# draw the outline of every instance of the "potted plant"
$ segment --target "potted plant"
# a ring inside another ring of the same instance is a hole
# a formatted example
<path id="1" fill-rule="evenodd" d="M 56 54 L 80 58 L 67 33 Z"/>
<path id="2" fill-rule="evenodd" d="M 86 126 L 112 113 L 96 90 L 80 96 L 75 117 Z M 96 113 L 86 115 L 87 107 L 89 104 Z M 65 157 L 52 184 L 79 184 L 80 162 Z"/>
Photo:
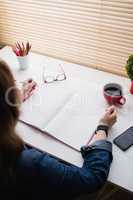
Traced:
<path id="1" fill-rule="evenodd" d="M 130 92 L 132 95 L 133 93 L 133 55 L 130 55 L 127 61 L 127 63 L 125 67 L 126 69 L 127 74 L 131 81 Z"/>

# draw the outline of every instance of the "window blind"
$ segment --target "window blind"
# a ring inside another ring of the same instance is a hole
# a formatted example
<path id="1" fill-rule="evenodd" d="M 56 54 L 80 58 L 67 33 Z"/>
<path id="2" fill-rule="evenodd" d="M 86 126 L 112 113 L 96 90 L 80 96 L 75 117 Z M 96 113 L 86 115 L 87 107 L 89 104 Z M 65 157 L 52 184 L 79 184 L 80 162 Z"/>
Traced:
<path id="1" fill-rule="evenodd" d="M 122 75 L 125 75 L 124 66 L 129 55 L 133 53 L 133 0 L 58 0 L 16 0 L 18 1 L 11 0 L 0 0 L 0 41 L 7 44 L 12 44 L 17 41 L 30 41 L 32 44 L 32 50 L 36 52 L 66 60 L 76 63 L 106 71 Z"/>

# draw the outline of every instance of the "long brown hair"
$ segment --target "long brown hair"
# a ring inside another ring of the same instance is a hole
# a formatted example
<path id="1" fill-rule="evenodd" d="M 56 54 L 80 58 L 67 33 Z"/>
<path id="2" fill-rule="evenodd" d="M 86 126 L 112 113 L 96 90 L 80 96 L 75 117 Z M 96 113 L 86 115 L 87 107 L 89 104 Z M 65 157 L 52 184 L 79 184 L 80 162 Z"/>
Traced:
<path id="1" fill-rule="evenodd" d="M 15 131 L 15 127 L 18 120 L 19 114 L 19 107 L 17 106 L 19 98 L 18 99 L 17 89 L 15 89 L 15 82 L 12 74 L 8 66 L 4 61 L 0 60 L 0 177 L 4 176 L 8 177 L 12 175 L 16 164 L 16 162 L 22 150 L 23 146 L 23 142 L 16 133 Z M 6 95 L 8 91 L 8 102 L 6 96 Z M 11 90 L 9 89 L 12 88 Z"/>

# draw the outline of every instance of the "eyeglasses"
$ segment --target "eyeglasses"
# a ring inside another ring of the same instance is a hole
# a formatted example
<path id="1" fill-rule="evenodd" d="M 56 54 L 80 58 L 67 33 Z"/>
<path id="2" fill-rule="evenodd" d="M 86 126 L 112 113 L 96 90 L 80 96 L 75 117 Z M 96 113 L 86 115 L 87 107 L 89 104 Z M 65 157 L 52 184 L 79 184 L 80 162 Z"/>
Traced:
<path id="1" fill-rule="evenodd" d="M 61 65 L 59 65 L 60 69 L 60 71 L 61 71 L 63 72 L 59 73 L 55 76 L 50 76 L 52 75 L 45 76 L 45 72 L 43 73 L 43 77 L 44 83 L 51 83 L 55 81 L 61 81 L 66 80 L 66 75 Z"/>

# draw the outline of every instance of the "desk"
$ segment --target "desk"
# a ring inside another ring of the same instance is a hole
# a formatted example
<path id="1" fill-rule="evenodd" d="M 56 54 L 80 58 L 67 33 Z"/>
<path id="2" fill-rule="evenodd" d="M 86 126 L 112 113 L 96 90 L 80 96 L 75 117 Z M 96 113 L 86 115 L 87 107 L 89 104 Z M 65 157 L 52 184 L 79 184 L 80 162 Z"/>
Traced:
<path id="1" fill-rule="evenodd" d="M 30 66 L 28 70 L 19 72 L 18 68 L 18 64 L 15 56 L 12 52 L 10 47 L 4 47 L 0 52 L 0 57 L 7 61 L 7 62 L 11 68 L 13 73 L 15 77 L 18 81 L 22 81 L 28 78 L 33 78 L 40 86 L 42 83 L 42 70 L 45 65 L 61 63 L 65 71 L 68 78 L 76 78 L 81 80 L 86 81 L 86 85 L 94 81 L 99 84 L 103 85 L 109 82 L 114 82 L 118 83 L 122 85 L 127 98 L 127 104 L 123 107 L 125 115 L 125 122 L 119 126 L 119 130 L 120 130 L 119 134 L 127 128 L 132 125 L 133 119 L 132 115 L 133 109 L 133 96 L 129 94 L 128 89 L 129 91 L 130 81 L 126 78 L 114 75 L 93 69 L 84 67 L 79 65 L 66 62 L 33 53 L 30 54 Z M 76 151 L 45 134 L 41 134 L 40 132 L 29 127 L 19 122 L 17 128 L 18 133 L 23 139 L 26 143 L 42 151 L 46 152 L 59 158 L 69 163 L 79 166 L 82 166 L 83 160 L 79 152 Z M 122 187 L 133 192 L 133 175 L 132 171 L 133 165 L 133 146 L 127 152 L 123 152 L 114 145 L 113 146 L 113 150 L 114 158 L 109 175 L 108 180 L 109 181 Z M 116 135 L 115 133 L 110 136 L 109 140 L 113 141 L 112 140 Z"/>

